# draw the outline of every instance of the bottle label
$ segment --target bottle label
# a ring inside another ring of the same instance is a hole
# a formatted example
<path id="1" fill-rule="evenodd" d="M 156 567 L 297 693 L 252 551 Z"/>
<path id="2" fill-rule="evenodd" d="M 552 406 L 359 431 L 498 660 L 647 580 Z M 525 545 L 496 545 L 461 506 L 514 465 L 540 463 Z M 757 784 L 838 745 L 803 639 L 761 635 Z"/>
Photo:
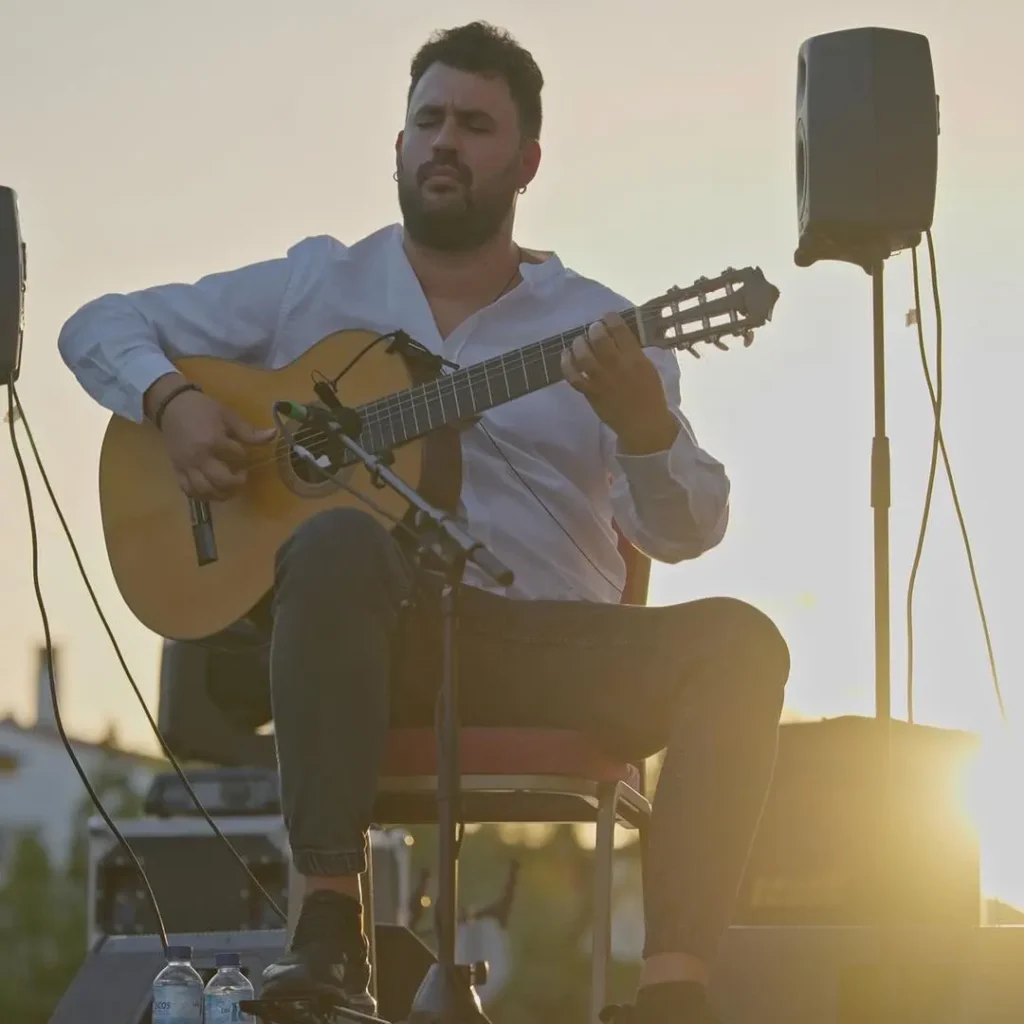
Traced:
<path id="1" fill-rule="evenodd" d="M 202 1024 L 202 996 L 200 991 L 191 987 L 183 987 L 177 988 L 163 987 L 154 995 L 152 1017 L 153 1024 Z"/>
<path id="2" fill-rule="evenodd" d="M 239 1003 L 245 996 L 241 994 L 207 994 L 205 998 L 205 1013 L 204 1024 L 246 1024 L 252 1020 L 252 1016 L 241 1011 Z"/>

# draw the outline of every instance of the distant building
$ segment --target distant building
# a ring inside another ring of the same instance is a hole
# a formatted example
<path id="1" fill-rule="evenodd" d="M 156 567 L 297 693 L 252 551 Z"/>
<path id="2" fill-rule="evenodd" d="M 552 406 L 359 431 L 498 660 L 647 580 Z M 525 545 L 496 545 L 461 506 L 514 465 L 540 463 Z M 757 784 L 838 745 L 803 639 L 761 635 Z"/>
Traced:
<path id="1" fill-rule="evenodd" d="M 0 882 L 17 835 L 26 830 L 35 830 L 54 864 L 64 864 L 70 850 L 76 812 L 89 797 L 57 731 L 45 654 L 40 651 L 36 681 L 36 723 L 24 726 L 10 716 L 0 720 Z M 91 782 L 113 772 L 124 777 L 134 792 L 143 795 L 154 774 L 161 769 L 162 761 L 119 749 L 113 741 L 97 743 L 78 740 L 69 735 L 74 752 Z"/>

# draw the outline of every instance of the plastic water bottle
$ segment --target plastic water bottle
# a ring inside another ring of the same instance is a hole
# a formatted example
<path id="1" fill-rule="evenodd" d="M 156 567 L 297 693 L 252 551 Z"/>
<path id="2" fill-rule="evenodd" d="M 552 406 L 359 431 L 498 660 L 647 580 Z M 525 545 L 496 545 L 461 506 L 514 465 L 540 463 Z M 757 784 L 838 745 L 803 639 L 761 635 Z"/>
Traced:
<path id="1" fill-rule="evenodd" d="M 202 978 L 191 965 L 192 949 L 189 945 L 168 946 L 167 953 L 167 964 L 154 979 L 152 990 L 153 1001 L 152 1014 L 152 1024 L 203 1024 L 203 985 Z"/>
<path id="2" fill-rule="evenodd" d="M 204 1000 L 206 1024 L 235 1024 L 252 1021 L 252 1015 L 242 1012 L 239 1006 L 240 1001 L 254 998 L 254 987 L 240 970 L 240 956 L 236 953 L 219 953 L 215 960 L 217 971 L 206 986 Z"/>

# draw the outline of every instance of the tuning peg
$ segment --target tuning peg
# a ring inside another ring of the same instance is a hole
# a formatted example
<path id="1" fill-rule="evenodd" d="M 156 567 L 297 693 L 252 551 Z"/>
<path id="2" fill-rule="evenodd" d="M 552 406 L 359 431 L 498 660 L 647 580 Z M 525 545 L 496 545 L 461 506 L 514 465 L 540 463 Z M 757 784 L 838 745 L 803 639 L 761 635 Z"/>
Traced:
<path id="1" fill-rule="evenodd" d="M 743 333 L 742 338 L 744 347 L 750 347 L 754 340 L 754 331 L 749 329 Z"/>
<path id="2" fill-rule="evenodd" d="M 693 357 L 697 359 L 701 359 L 700 353 L 691 345 L 686 347 L 685 351 L 686 351 Z"/>
<path id="3" fill-rule="evenodd" d="M 721 350 L 728 351 L 728 347 L 725 342 L 722 341 L 720 337 L 715 337 L 711 339 L 711 340 L 714 345 Z"/>

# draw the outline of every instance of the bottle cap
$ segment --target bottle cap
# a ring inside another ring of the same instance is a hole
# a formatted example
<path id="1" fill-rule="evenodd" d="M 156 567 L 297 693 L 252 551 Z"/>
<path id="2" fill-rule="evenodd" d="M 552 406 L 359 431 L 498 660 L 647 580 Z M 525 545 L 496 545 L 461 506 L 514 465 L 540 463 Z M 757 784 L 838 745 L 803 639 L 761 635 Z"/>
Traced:
<path id="1" fill-rule="evenodd" d="M 240 966 L 240 954 L 236 953 L 227 952 L 223 953 L 217 953 L 215 957 L 215 964 L 217 967 Z"/>
<path id="2" fill-rule="evenodd" d="M 168 960 L 179 960 L 190 961 L 192 956 L 192 947 L 189 945 L 169 945 L 166 954 Z"/>

